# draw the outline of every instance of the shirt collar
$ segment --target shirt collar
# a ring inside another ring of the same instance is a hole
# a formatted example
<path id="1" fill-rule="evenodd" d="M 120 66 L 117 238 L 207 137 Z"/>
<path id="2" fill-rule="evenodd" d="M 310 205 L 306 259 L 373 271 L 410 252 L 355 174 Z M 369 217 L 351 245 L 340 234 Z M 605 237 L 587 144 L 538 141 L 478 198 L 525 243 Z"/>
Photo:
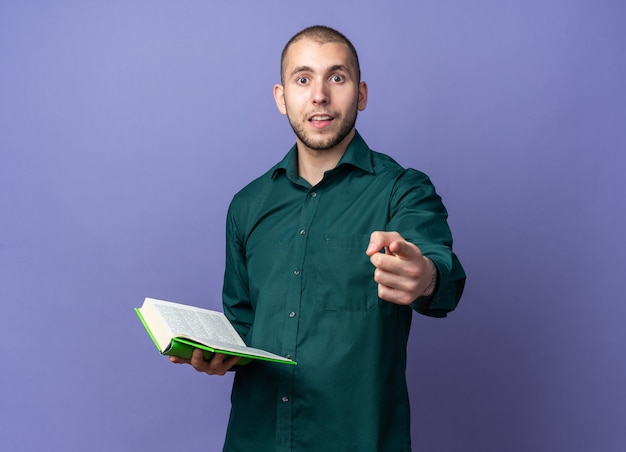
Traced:
<path id="1" fill-rule="evenodd" d="M 371 157 L 371 153 L 370 149 L 357 130 L 355 135 L 337 165 L 337 167 L 344 165 L 350 165 L 369 173 L 374 173 Z M 281 161 L 272 168 L 272 177 L 274 180 L 278 173 L 285 173 L 290 180 L 294 181 L 298 178 L 297 163 L 297 145 L 294 145 Z"/>

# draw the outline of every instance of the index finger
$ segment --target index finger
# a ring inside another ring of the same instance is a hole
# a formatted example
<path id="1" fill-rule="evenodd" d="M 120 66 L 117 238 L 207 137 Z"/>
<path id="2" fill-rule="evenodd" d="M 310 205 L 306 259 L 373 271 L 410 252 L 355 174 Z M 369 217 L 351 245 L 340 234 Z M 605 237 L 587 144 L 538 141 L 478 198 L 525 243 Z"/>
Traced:
<path id="1" fill-rule="evenodd" d="M 395 232 L 379 231 L 373 231 L 370 236 L 370 242 L 366 251 L 367 256 L 371 256 L 383 249 L 387 249 L 394 240 L 402 239 L 399 233 Z"/>
<path id="2" fill-rule="evenodd" d="M 374 231 L 371 235 L 369 244 L 366 253 L 370 257 L 384 248 L 386 252 L 394 256 L 398 256 L 402 259 L 412 259 L 416 257 L 421 256 L 421 252 L 417 246 L 412 243 L 405 240 L 398 232 L 392 231 Z"/>
<path id="3" fill-rule="evenodd" d="M 413 259 L 422 256 L 421 251 L 416 245 L 401 238 L 402 239 L 391 242 L 387 248 L 390 253 L 391 254 L 400 258 L 400 259 L 407 260 Z"/>

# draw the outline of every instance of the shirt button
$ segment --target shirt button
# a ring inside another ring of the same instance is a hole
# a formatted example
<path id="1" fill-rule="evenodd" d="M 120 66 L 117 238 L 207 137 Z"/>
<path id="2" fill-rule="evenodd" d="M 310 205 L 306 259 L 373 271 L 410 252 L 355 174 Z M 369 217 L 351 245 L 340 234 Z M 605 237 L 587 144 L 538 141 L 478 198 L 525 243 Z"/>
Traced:
<path id="1" fill-rule="evenodd" d="M 304 235 L 306 234 L 306 230 L 302 229 L 301 231 L 300 229 L 300 235 Z"/>
<path id="2" fill-rule="evenodd" d="M 287 403 L 289 401 L 288 397 L 284 396 L 280 399 L 284 402 Z"/>
<path id="3" fill-rule="evenodd" d="M 295 317 L 296 313 L 293 311 L 289 313 L 289 317 L 291 318 Z"/>
<path id="4" fill-rule="evenodd" d="M 309 195 L 312 195 L 310 196 L 314 198 L 318 195 L 317 194 L 316 192 L 313 192 Z"/>
<path id="5" fill-rule="evenodd" d="M 285 357 L 287 359 L 291 359 L 291 355 L 290 354 L 286 354 Z"/>
<path id="6" fill-rule="evenodd" d="M 298 276 L 300 273 L 300 271 L 298 270 L 294 270 L 293 274 L 296 276 Z"/>

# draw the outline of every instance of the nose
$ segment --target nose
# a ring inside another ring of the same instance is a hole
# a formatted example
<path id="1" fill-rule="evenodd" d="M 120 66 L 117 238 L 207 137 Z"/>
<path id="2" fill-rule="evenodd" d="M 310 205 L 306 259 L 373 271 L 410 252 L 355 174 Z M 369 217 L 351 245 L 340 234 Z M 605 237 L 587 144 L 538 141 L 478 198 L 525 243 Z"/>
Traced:
<path id="1" fill-rule="evenodd" d="M 312 99 L 314 104 L 326 104 L 330 101 L 329 97 L 328 88 L 324 82 L 319 82 L 314 85 L 312 95 Z"/>

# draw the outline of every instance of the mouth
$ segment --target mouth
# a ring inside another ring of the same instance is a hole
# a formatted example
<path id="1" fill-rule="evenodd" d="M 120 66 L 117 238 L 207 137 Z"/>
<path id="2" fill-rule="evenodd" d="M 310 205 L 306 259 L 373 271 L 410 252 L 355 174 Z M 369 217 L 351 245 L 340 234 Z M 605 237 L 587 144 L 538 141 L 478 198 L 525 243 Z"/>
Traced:
<path id="1" fill-rule="evenodd" d="M 310 122 L 328 122 L 333 121 L 334 117 L 329 115 L 323 114 L 317 114 L 308 118 L 309 123 Z"/>

